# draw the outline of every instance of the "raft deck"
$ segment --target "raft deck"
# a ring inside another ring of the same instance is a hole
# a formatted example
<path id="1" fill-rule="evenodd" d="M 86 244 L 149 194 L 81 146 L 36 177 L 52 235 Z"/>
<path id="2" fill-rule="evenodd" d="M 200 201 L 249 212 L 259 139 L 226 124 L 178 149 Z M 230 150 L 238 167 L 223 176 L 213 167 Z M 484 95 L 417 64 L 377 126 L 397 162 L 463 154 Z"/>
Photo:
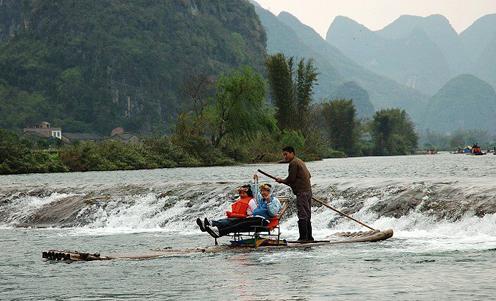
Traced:
<path id="1" fill-rule="evenodd" d="M 261 246 L 255 248 L 239 247 L 228 245 L 213 246 L 202 248 L 188 248 L 178 249 L 168 248 L 146 251 L 142 253 L 116 254 L 110 254 L 106 256 L 102 256 L 98 253 L 88 253 L 76 251 L 60 250 L 51 250 L 42 252 L 42 258 L 49 260 L 66 261 L 88 261 L 109 260 L 122 259 L 126 260 L 133 259 L 151 259 L 163 257 L 179 256 L 183 255 L 203 253 L 236 252 L 259 251 L 283 249 L 306 248 L 321 246 L 327 246 L 348 243 L 371 242 L 383 241 L 393 236 L 393 229 L 388 229 L 383 231 L 349 232 L 342 232 L 334 234 L 329 240 L 320 240 L 309 242 L 285 241 L 285 244 Z"/>

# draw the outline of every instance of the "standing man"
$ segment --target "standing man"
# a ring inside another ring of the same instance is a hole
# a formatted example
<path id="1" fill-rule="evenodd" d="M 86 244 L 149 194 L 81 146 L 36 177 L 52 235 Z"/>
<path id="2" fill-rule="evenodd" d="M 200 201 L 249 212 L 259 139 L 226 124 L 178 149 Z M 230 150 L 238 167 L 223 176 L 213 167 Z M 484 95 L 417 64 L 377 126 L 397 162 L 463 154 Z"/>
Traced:
<path id="1" fill-rule="evenodd" d="M 313 241 L 311 221 L 311 213 L 312 193 L 310 179 L 311 176 L 304 162 L 295 156 L 295 149 L 291 146 L 287 146 L 282 149 L 283 160 L 289 163 L 288 173 L 290 173 L 286 179 L 276 178 L 276 181 L 290 186 L 293 192 L 296 196 L 296 201 L 299 233 L 299 237 L 298 241 Z"/>

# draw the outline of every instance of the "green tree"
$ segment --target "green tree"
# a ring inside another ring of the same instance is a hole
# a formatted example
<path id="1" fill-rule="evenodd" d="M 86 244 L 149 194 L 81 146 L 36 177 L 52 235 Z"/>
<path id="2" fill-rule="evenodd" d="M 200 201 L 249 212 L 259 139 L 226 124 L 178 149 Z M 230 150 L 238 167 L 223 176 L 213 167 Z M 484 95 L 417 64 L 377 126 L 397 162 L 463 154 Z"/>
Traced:
<path id="1" fill-rule="evenodd" d="M 283 130 L 282 133 L 280 140 L 281 144 L 281 147 L 284 147 L 290 145 L 294 147 L 296 149 L 303 149 L 305 145 L 305 138 L 301 132 L 292 130 Z"/>
<path id="2" fill-rule="evenodd" d="M 371 132 L 374 145 L 374 155 L 398 155 L 411 154 L 417 149 L 418 137 L 415 132 L 413 124 L 405 111 L 400 109 L 384 109 L 376 112 L 371 123 Z"/>
<path id="3" fill-rule="evenodd" d="M 358 134 L 358 122 L 356 119 L 356 110 L 351 100 L 346 100 L 342 99 L 340 100 L 335 100 L 331 102 L 323 104 L 322 112 L 325 118 L 327 131 L 329 136 L 330 144 L 333 149 L 341 151 L 349 155 L 352 155 L 356 153 L 356 149 Z"/>
<path id="4" fill-rule="evenodd" d="M 52 172 L 65 171 L 66 169 L 61 163 L 58 156 L 52 156 L 49 152 L 42 150 L 34 150 L 31 142 L 25 139 L 21 139 L 15 134 L 6 130 L 0 129 L 0 174 L 11 174 L 37 172 Z"/>
<path id="5" fill-rule="evenodd" d="M 313 88 L 317 81 L 317 71 L 312 60 L 306 62 L 302 58 L 298 63 L 295 71 L 294 57 L 286 58 L 283 54 L 279 53 L 268 57 L 266 64 L 268 71 L 268 76 L 272 98 L 276 109 L 276 117 L 278 125 L 280 129 L 289 129 L 306 131 L 308 128 L 308 121 L 310 105 L 313 93 Z"/>
<path id="6" fill-rule="evenodd" d="M 272 98 L 276 109 L 276 118 L 279 129 L 292 129 L 296 128 L 296 105 L 294 101 L 293 81 L 292 77 L 294 72 L 293 59 L 292 57 L 288 59 L 281 53 L 269 56 L 266 63 L 268 71 L 268 76 Z"/>
<path id="7" fill-rule="evenodd" d="M 314 85 L 317 84 L 317 76 L 318 74 L 312 59 L 311 59 L 306 62 L 302 59 L 298 63 L 297 73 L 295 82 L 296 88 L 296 102 L 297 112 L 296 117 L 297 123 L 302 130 L 304 131 L 308 130 L 309 114 L 310 105 L 312 98 Z"/>
<path id="8" fill-rule="evenodd" d="M 3 84 L 0 79 L 0 128 L 12 129 L 17 128 L 17 129 L 38 123 L 43 120 L 43 117 L 46 116 L 49 111 L 48 107 L 43 96 L 37 93 L 31 93 Z"/>
<path id="9" fill-rule="evenodd" d="M 28 154 L 29 150 L 27 146 L 22 144 L 21 143 L 16 135 L 13 133 L 0 129 L 0 174 L 16 173 L 17 170 L 24 172 L 26 166 L 23 158 Z"/>
<path id="10" fill-rule="evenodd" d="M 250 140 L 255 136 L 257 132 L 264 130 L 273 130 L 276 126 L 270 110 L 265 103 L 265 83 L 262 77 L 248 66 L 235 71 L 229 75 L 224 75 L 220 77 L 217 83 L 217 91 L 214 104 L 210 105 L 206 113 L 210 121 L 210 132 L 212 144 L 217 147 L 225 137 L 232 136 L 238 139 L 240 138 Z"/>

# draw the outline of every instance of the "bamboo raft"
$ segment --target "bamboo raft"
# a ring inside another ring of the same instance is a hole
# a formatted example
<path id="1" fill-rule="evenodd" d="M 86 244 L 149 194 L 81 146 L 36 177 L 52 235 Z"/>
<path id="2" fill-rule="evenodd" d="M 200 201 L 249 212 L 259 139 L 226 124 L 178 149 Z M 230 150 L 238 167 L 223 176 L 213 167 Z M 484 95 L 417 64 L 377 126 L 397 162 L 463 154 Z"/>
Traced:
<path id="1" fill-rule="evenodd" d="M 265 237 L 258 235 L 253 235 L 248 244 L 240 244 L 240 241 L 235 239 L 231 241 L 231 245 L 217 245 L 213 246 L 202 248 L 187 248 L 179 249 L 167 248 L 147 251 L 142 253 L 120 254 L 110 254 L 106 256 L 102 256 L 98 253 L 88 253 L 76 251 L 64 250 L 51 250 L 42 252 L 42 258 L 49 260 L 64 261 L 91 261 L 125 259 L 136 259 L 140 260 L 203 253 L 240 252 L 308 248 L 322 246 L 329 246 L 346 243 L 375 242 L 385 240 L 393 236 L 393 229 L 388 229 L 383 231 L 377 230 L 334 208 L 322 201 L 312 197 L 313 200 L 345 217 L 350 219 L 372 231 L 344 232 L 335 233 L 329 240 L 320 240 L 303 242 L 280 240 L 280 233 L 271 236 L 269 231 L 269 237 Z M 288 202 L 286 198 L 280 198 L 282 204 L 282 208 L 279 214 L 279 219 L 282 218 L 288 207 Z M 276 178 L 260 170 L 257 171 L 275 180 Z"/>
<path id="2" fill-rule="evenodd" d="M 228 245 L 211 246 L 202 248 L 188 248 L 178 249 L 168 248 L 145 251 L 141 253 L 119 254 L 110 254 L 104 257 L 98 253 L 88 253 L 76 251 L 62 250 L 51 250 L 42 252 L 42 258 L 53 261 L 64 261 L 68 262 L 77 261 L 90 261 L 113 260 L 119 259 L 124 260 L 137 260 L 152 259 L 164 257 L 180 256 L 194 254 L 229 252 L 240 252 L 261 251 L 280 250 L 329 246 L 346 243 L 375 242 L 382 241 L 392 237 L 394 232 L 391 228 L 383 231 L 376 230 L 374 231 L 344 232 L 336 233 L 328 240 L 321 240 L 310 242 L 304 242 L 288 241 L 284 240 L 277 244 L 262 246 L 255 248 L 239 247 Z"/>

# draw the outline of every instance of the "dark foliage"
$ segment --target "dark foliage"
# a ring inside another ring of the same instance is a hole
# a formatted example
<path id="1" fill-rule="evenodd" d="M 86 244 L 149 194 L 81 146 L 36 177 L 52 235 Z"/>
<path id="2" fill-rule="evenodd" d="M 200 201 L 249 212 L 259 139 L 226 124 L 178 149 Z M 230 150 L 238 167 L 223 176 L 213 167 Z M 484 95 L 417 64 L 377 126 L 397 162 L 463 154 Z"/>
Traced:
<path id="1" fill-rule="evenodd" d="M 358 122 L 356 119 L 356 110 L 351 100 L 335 100 L 331 102 L 323 104 L 322 112 L 326 121 L 326 129 L 329 136 L 330 144 L 333 149 L 341 151 L 349 155 L 355 155 L 357 151 L 357 136 Z"/>
<path id="2" fill-rule="evenodd" d="M 308 118 L 314 87 L 317 83 L 317 71 L 312 60 L 305 61 L 304 59 L 299 60 L 295 68 L 295 60 L 293 57 L 287 58 L 281 53 L 273 55 L 269 56 L 266 63 L 269 76 L 269 80 L 273 102 L 276 108 L 276 117 L 278 125 L 280 129 L 289 129 L 305 131 L 308 129 Z"/>
<path id="3" fill-rule="evenodd" d="M 371 123 L 371 132 L 374 145 L 374 155 L 404 155 L 414 153 L 417 146 L 418 137 L 414 130 L 413 124 L 405 111 L 400 109 L 387 109 L 376 112 Z"/>
<path id="4" fill-rule="evenodd" d="M 35 1 L 2 0 L 0 4 L 0 53 L 0 119 L 3 127 L 16 128 L 44 120 L 49 120 L 68 131 L 92 131 L 106 134 L 113 128 L 119 126 L 141 133 L 164 132 L 179 110 L 185 106 L 181 89 L 186 84 L 184 80 L 200 72 L 212 77 L 232 68 L 248 64 L 262 71 L 265 58 L 265 35 L 251 4 L 245 1 L 198 1 L 182 0 L 160 1 L 89 0 L 85 1 L 71 0 Z"/>

